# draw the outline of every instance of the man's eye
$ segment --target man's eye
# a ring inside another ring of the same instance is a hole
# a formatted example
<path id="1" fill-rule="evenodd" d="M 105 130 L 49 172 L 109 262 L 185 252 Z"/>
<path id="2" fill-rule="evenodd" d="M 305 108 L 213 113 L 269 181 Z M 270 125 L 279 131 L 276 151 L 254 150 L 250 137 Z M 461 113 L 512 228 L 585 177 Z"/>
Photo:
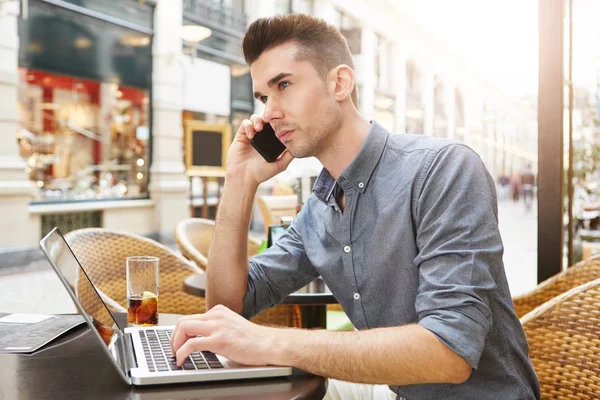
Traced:
<path id="1" fill-rule="evenodd" d="M 260 96 L 259 99 L 263 104 L 266 103 L 267 99 L 267 96 Z"/>
<path id="2" fill-rule="evenodd" d="M 283 89 L 284 89 L 289 86 L 289 82 L 287 81 L 283 81 L 278 84 L 280 90 Z"/>

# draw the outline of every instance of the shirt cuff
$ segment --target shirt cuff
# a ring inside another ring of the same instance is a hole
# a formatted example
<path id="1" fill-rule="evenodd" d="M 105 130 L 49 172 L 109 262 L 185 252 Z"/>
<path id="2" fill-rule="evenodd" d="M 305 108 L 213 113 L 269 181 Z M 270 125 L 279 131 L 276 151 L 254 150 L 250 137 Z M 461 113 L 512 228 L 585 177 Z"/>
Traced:
<path id="1" fill-rule="evenodd" d="M 435 314 L 428 315 L 421 319 L 418 324 L 432 332 L 446 346 L 464 359 L 473 369 L 477 369 L 479 361 L 485 345 L 485 340 L 489 332 L 489 325 L 484 325 L 476 319 L 469 315 L 464 313 L 464 310 L 438 310 Z"/>

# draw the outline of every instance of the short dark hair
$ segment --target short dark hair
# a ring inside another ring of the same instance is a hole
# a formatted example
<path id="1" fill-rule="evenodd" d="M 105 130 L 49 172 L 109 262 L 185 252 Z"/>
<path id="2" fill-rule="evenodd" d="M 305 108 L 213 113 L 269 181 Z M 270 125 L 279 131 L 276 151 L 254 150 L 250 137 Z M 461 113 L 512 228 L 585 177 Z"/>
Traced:
<path id="1" fill-rule="evenodd" d="M 243 51 L 246 62 L 249 66 L 254 62 L 266 51 L 283 44 L 291 42 L 295 43 L 298 48 L 297 59 L 310 61 L 324 80 L 329 71 L 341 64 L 345 64 L 354 69 L 353 59 L 346 40 L 339 30 L 322 19 L 313 16 L 302 14 L 289 14 L 256 19 L 247 29 L 243 41 Z M 355 86 L 352 95 L 352 99 L 355 105 L 358 106 Z"/>

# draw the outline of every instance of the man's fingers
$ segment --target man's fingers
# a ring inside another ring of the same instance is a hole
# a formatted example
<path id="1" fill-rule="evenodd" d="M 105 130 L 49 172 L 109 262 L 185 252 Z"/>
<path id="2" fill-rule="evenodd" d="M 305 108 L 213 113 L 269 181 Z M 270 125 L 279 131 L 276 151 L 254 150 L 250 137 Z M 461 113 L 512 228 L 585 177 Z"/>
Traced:
<path id="1" fill-rule="evenodd" d="M 263 117 L 257 114 L 253 114 L 250 118 L 251 121 L 254 127 L 255 131 L 261 131 L 265 123 Z"/>
<path id="2" fill-rule="evenodd" d="M 179 329 L 180 324 L 184 321 L 191 320 L 202 320 L 204 315 L 205 314 L 193 314 L 195 315 L 190 315 L 181 317 L 177 322 L 173 330 L 171 337 L 171 348 L 173 352 L 175 351 L 173 345 L 173 340 L 177 333 Z"/>
<path id="3" fill-rule="evenodd" d="M 255 133 L 255 130 L 254 125 L 252 121 L 248 119 L 246 119 L 242 121 L 240 128 L 238 132 L 244 134 L 248 139 L 252 139 Z"/>
<path id="4" fill-rule="evenodd" d="M 188 340 L 178 349 L 176 353 L 176 357 L 177 365 L 180 366 L 184 363 L 187 357 L 194 352 L 201 351 L 211 351 L 208 347 L 210 343 L 210 339 L 205 337 L 196 337 Z"/>
<path id="5" fill-rule="evenodd" d="M 199 335 L 208 336 L 207 325 L 206 321 L 190 320 L 185 320 L 178 323 L 178 327 L 177 331 L 174 331 L 171 339 L 172 351 L 177 352 L 182 346 L 187 341 L 191 338 L 195 338 Z"/>

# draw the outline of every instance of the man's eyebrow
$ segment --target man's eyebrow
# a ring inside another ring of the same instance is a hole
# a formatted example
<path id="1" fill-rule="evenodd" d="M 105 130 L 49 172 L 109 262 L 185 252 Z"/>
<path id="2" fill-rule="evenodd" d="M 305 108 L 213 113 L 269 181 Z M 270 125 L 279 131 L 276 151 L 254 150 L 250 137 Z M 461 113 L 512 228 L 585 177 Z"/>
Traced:
<path id="1" fill-rule="evenodd" d="M 289 76 L 293 75 L 292 73 L 288 73 L 282 72 L 272 78 L 267 82 L 267 86 L 270 88 L 271 87 L 282 79 Z M 257 91 L 254 92 L 254 97 L 258 99 L 259 98 L 261 97 L 261 93 Z"/>

